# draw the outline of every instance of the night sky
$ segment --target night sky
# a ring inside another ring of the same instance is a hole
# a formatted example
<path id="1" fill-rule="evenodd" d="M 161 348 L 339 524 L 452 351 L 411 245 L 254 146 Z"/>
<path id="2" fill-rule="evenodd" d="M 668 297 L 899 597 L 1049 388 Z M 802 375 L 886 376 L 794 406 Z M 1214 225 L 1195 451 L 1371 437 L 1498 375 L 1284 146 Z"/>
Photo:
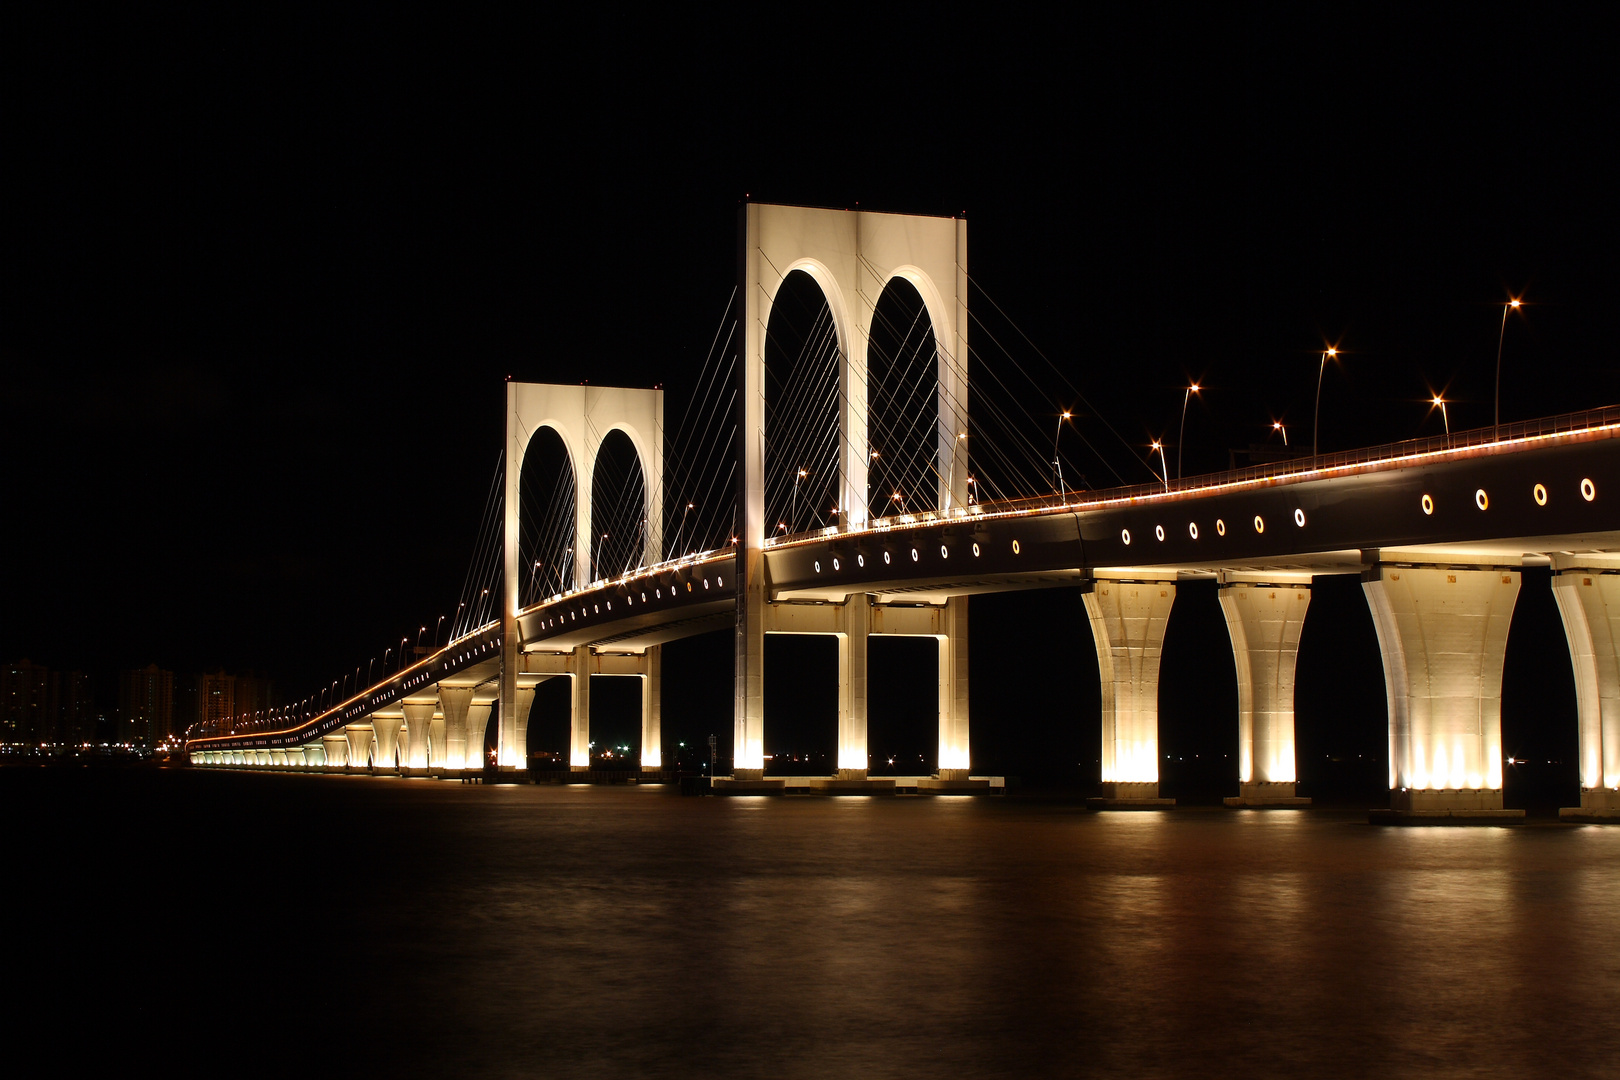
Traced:
<path id="1" fill-rule="evenodd" d="M 455 607 L 501 440 L 503 379 L 669 386 L 675 403 L 702 361 L 735 279 L 736 208 L 741 199 L 967 216 L 972 277 L 1128 440 L 1174 435 L 1186 378 L 1207 384 L 1187 419 L 1186 472 L 1225 468 L 1228 449 L 1267 439 L 1275 417 L 1305 440 L 1323 343 L 1345 352 L 1323 387 L 1321 445 L 1327 451 L 1439 431 L 1427 397 L 1445 392 L 1454 428 L 1488 424 L 1502 300 L 1521 294 L 1529 306 L 1506 326 L 1502 398 L 1504 420 L 1620 402 L 1610 327 L 1620 290 L 1614 186 L 1616 100 L 1600 17 L 1482 6 L 1440 15 L 1351 7 L 1333 16 L 1259 5 L 1206 10 L 1130 5 L 1041 24 L 988 12 L 935 28 L 922 8 L 892 22 L 792 8 L 757 29 L 705 12 L 651 24 L 613 13 L 565 24 L 441 23 L 413 12 L 379 18 L 61 13 L 25 23 L 4 15 L 0 429 L 7 467 L 0 655 L 65 667 L 262 670 L 290 695 L 306 693 Z M 1055 377 L 1040 413 L 1080 404 Z"/>

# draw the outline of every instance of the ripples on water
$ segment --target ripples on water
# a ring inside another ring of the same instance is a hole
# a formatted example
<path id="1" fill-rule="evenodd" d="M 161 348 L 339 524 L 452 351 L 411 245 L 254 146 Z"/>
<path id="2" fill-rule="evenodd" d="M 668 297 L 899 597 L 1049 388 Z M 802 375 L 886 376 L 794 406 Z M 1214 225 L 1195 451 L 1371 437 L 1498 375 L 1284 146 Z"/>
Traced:
<path id="1" fill-rule="evenodd" d="M 28 773 L 0 777 L 12 869 L 3 909 L 10 939 L 9 1015 L 73 1060 L 94 1049 L 158 1058 L 181 1071 L 363 1074 L 619 1076 L 1613 1076 L 1620 1051 L 1620 828 L 1382 829 L 1348 812 L 1194 812 L 1092 815 L 1070 806 L 952 798 L 682 798 L 662 788 L 476 787 L 421 781 L 189 772 Z"/>

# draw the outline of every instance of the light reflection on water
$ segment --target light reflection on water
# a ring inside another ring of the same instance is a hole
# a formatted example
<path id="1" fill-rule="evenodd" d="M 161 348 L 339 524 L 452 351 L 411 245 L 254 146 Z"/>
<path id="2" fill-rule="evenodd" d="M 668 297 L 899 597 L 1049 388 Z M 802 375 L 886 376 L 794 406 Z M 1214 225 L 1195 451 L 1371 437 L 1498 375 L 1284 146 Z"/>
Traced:
<path id="1" fill-rule="evenodd" d="M 683 798 L 656 788 L 521 787 L 497 790 L 379 780 L 189 775 L 161 780 L 190 786 L 183 804 L 205 857 L 175 869 L 175 894 L 252 896 L 259 911 L 328 913 L 278 936 L 202 916 L 214 944 L 176 959 L 179 984 L 219 990 L 192 1000 L 192 1022 L 215 1030 L 243 999 L 312 1001 L 300 1038 L 302 1061 L 426 1074 L 898 1076 L 930 1071 L 952 1076 L 1608 1075 L 1620 1037 L 1620 829 L 1527 826 L 1519 829 L 1382 829 L 1353 814 L 1195 811 L 1094 815 L 1066 806 L 965 799 Z M 279 824 L 249 837 L 217 821 L 227 805 Z M 285 827 L 310 838 L 269 858 L 243 858 Z M 253 971 L 239 969 L 248 941 L 257 942 Z M 301 942 L 297 961 L 274 941 Z"/>

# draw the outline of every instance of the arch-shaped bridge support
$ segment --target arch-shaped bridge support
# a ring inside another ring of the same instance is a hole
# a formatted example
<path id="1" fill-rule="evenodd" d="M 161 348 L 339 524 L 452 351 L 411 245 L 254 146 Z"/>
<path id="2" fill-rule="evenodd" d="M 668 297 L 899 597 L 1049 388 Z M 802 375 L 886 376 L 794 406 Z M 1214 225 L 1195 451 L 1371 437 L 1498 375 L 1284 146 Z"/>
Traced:
<path id="1" fill-rule="evenodd" d="M 1092 808 L 1150 809 L 1174 806 L 1174 800 L 1159 797 L 1158 714 L 1158 682 L 1163 643 L 1176 591 L 1174 579 L 1135 580 L 1098 577 L 1082 585 L 1082 596 L 1097 653 L 1100 677 L 1103 797 L 1087 801 Z"/>
<path id="2" fill-rule="evenodd" d="M 1311 594 L 1309 574 L 1253 574 L 1223 571 L 1219 575 L 1219 600 L 1232 643 L 1238 690 L 1239 796 L 1224 800 L 1230 806 L 1293 807 L 1310 805 L 1310 799 L 1296 796 L 1297 768 L 1294 710 L 1294 688 L 1298 646 Z"/>
<path id="3" fill-rule="evenodd" d="M 1438 564 L 1431 552 L 1409 559 L 1388 551 L 1372 553 L 1362 579 L 1382 653 L 1388 703 L 1390 754 L 1390 809 L 1379 818 L 1393 820 L 1523 818 L 1523 811 L 1502 808 L 1501 713 L 1502 676 L 1507 638 L 1521 579 L 1520 567 L 1465 559 Z"/>
<path id="4" fill-rule="evenodd" d="M 747 781 L 763 779 L 763 666 L 768 617 L 763 551 L 766 534 L 764 488 L 765 335 L 776 293 L 789 273 L 801 269 L 816 281 L 828 303 L 840 346 L 840 507 L 847 524 L 865 525 L 869 444 L 867 425 L 867 342 L 876 304 L 889 280 L 903 276 L 924 301 L 935 336 L 940 403 L 935 466 L 941 483 L 939 507 L 946 510 L 966 502 L 968 469 L 966 441 L 956 437 L 967 407 L 967 315 L 966 222 L 960 219 L 874 213 L 749 203 L 741 208 L 739 278 L 742 303 L 739 419 L 742 453 L 739 501 L 736 630 L 734 660 L 734 780 Z M 967 766 L 965 737 L 960 748 L 963 769 Z"/>
<path id="5" fill-rule="evenodd" d="M 324 747 L 324 759 L 323 770 L 329 772 L 341 772 L 346 770 L 348 765 L 348 740 L 343 732 L 325 735 L 322 740 Z"/>
<path id="6" fill-rule="evenodd" d="M 1552 585 L 1569 645 L 1575 678 L 1579 740 L 1580 805 L 1559 810 L 1564 819 L 1620 822 L 1620 555 L 1579 554 L 1554 556 Z"/>
<path id="7" fill-rule="evenodd" d="M 546 427 L 557 432 L 569 454 L 575 484 L 575 553 L 589 553 L 594 530 L 590 519 L 595 462 L 603 441 L 611 431 L 624 431 L 636 450 L 646 488 L 645 527 L 642 565 L 650 565 L 662 558 L 663 486 L 663 391 L 581 385 L 571 386 L 509 382 L 507 388 L 506 459 L 504 518 L 504 586 L 500 730 L 498 740 L 498 766 L 503 770 L 527 769 L 526 730 L 528 706 L 520 700 L 517 676 L 522 665 L 517 614 L 520 608 L 520 473 L 528 443 L 534 432 Z M 573 562 L 575 587 L 584 586 L 590 581 L 590 558 L 577 556 Z"/>

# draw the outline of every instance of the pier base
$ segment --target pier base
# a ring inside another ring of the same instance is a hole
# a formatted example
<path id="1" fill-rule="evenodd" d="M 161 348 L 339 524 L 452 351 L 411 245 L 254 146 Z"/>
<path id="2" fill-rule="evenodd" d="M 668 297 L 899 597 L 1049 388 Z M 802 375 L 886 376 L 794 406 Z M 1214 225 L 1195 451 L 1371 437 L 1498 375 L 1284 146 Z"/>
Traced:
<path id="1" fill-rule="evenodd" d="M 1245 808 L 1298 808 L 1311 806 L 1311 798 L 1297 796 L 1295 781 L 1252 781 L 1240 783 L 1240 794 L 1235 797 L 1226 797 L 1223 801 L 1228 807 Z"/>
<path id="2" fill-rule="evenodd" d="M 1525 816 L 1524 810 L 1503 809 L 1501 789 L 1466 789 L 1391 790 L 1391 807 L 1387 809 L 1374 809 L 1369 812 L 1369 822 L 1373 824 L 1398 825 L 1509 825 L 1521 823 Z"/>
<path id="3" fill-rule="evenodd" d="M 1174 807 L 1175 799 L 1159 797 L 1159 785 L 1157 781 L 1143 782 L 1112 781 L 1102 784 L 1103 796 L 1086 799 L 1087 808 L 1093 810 L 1160 810 Z"/>
<path id="4" fill-rule="evenodd" d="M 1600 788 L 1581 790 L 1581 806 L 1560 808 L 1559 814 L 1560 820 L 1576 822 L 1620 824 L 1620 791 Z"/>

